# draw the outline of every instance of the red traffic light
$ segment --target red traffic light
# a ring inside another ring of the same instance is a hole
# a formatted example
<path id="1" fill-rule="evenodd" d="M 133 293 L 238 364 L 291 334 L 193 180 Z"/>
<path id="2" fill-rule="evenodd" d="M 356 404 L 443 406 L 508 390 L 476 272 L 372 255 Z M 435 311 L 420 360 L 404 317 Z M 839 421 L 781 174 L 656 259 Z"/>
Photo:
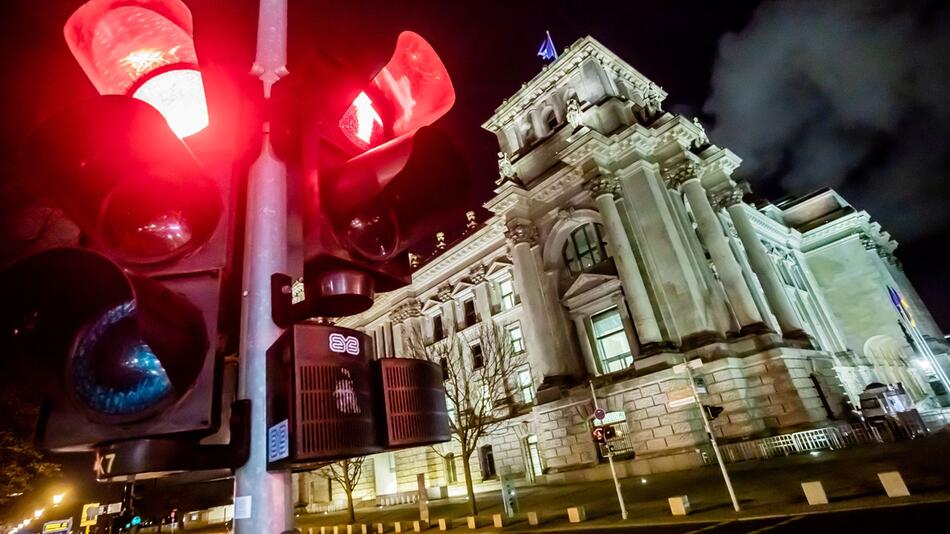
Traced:
<path id="1" fill-rule="evenodd" d="M 337 123 L 345 136 L 358 150 L 366 150 L 387 141 L 406 135 L 410 135 L 420 128 L 431 124 L 450 110 L 455 101 L 455 92 L 445 66 L 436 52 L 426 40 L 414 32 L 404 31 L 399 35 L 393 56 L 373 79 L 371 84 L 357 95 L 353 102 Z"/>
<path id="2" fill-rule="evenodd" d="M 208 114 L 203 84 L 194 45 L 191 12 L 181 0 L 90 0 L 74 12 L 64 27 L 64 35 L 71 51 L 90 80 L 101 94 L 129 95 L 150 104 L 159 110 L 177 136 L 186 137 L 204 129 L 208 124 Z"/>
<path id="3" fill-rule="evenodd" d="M 148 264 L 161 262 L 182 256 L 202 245 L 212 236 L 222 216 L 223 206 L 219 187 L 206 176 L 189 150 L 169 129 L 159 113 L 149 105 L 131 98 L 119 96 L 102 96 L 66 109 L 45 122 L 31 137 L 27 146 L 26 183 L 38 196 L 48 198 L 59 206 L 91 236 L 97 246 L 125 263 Z"/>

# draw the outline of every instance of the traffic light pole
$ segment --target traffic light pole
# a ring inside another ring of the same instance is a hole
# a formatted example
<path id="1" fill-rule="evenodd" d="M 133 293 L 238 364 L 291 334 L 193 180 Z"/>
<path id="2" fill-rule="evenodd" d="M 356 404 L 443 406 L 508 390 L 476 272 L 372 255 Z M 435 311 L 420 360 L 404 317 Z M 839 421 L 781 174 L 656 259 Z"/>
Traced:
<path id="1" fill-rule="evenodd" d="M 613 460 L 613 454 L 609 444 L 607 446 L 607 455 L 620 507 L 621 511 L 622 519 L 626 520 L 628 517 L 628 513 L 622 496 L 620 484 L 616 472 Z M 589 382 L 593 400 L 595 412 L 599 409 L 596 393 L 592 382 Z"/>
<path id="2" fill-rule="evenodd" d="M 740 507 L 733 489 L 729 475 L 719 449 L 705 409 L 701 401 L 694 381 L 689 363 L 684 355 L 683 360 L 686 374 L 692 393 L 701 415 L 706 433 L 712 446 L 735 511 L 739 513 Z"/>
<path id="3" fill-rule="evenodd" d="M 266 383 L 266 351 L 277 339 L 282 330 L 271 319 L 271 274 L 287 272 L 287 167 L 274 155 L 268 134 L 269 126 L 265 123 L 261 155 L 250 168 L 247 193 L 246 228 L 243 266 L 239 398 L 251 399 L 251 447 L 249 461 L 236 471 L 235 482 L 234 524 L 236 534 L 280 534 L 293 528 L 290 472 L 267 472 Z M 286 74 L 287 0 L 260 0 L 257 53 L 252 72 L 262 80 L 265 98 L 269 98 L 271 86 Z"/>

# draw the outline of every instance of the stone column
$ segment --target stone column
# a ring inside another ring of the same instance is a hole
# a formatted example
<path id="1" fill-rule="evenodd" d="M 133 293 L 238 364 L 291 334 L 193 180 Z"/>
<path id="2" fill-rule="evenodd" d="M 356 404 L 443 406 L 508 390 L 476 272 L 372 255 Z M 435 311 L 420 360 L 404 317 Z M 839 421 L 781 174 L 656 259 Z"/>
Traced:
<path id="1" fill-rule="evenodd" d="M 593 347 L 591 346 L 592 340 L 587 328 L 586 317 L 582 315 L 574 315 L 573 318 L 581 350 L 584 357 L 586 366 L 589 374 L 593 376 L 601 374 L 600 367 L 595 357 Z"/>
<path id="2" fill-rule="evenodd" d="M 477 264 L 470 269 L 470 279 L 474 286 L 474 291 L 476 310 L 479 316 L 480 321 L 487 322 L 491 320 L 492 316 L 492 306 L 489 283 L 486 277 L 487 269 L 483 264 Z"/>
<path id="3" fill-rule="evenodd" d="M 411 357 L 410 351 L 419 349 L 424 340 L 421 328 L 421 306 L 418 300 L 413 297 L 399 305 L 389 314 L 393 325 L 393 331 L 394 355 L 398 357 Z"/>
<path id="4" fill-rule="evenodd" d="M 538 236 L 536 228 L 529 221 L 513 221 L 508 223 L 506 234 L 514 265 L 514 277 L 516 288 L 522 297 L 523 319 L 528 357 L 533 372 L 542 379 L 538 390 L 568 383 L 577 370 L 573 362 L 558 358 L 559 351 L 557 340 L 565 338 L 555 330 L 562 327 L 557 318 L 549 317 L 540 272 L 531 247 L 537 244 Z"/>
<path id="5" fill-rule="evenodd" d="M 700 179 L 702 168 L 698 162 L 687 160 L 681 162 L 673 167 L 664 169 L 664 173 L 671 186 L 679 189 L 686 197 L 696 222 L 700 236 L 710 255 L 737 319 L 744 332 L 752 331 L 761 332 L 768 330 L 757 309 L 751 292 L 742 275 L 742 271 L 730 247 L 719 220 L 713 210 Z"/>
<path id="6" fill-rule="evenodd" d="M 385 357 L 394 357 L 394 345 L 392 324 L 389 322 L 383 323 L 384 351 Z"/>
<path id="7" fill-rule="evenodd" d="M 649 352 L 649 347 L 656 346 L 662 342 L 662 337 L 646 287 L 633 252 L 631 243 L 624 228 L 615 200 L 620 197 L 620 184 L 618 178 L 601 170 L 598 174 L 584 184 L 594 199 L 603 218 L 620 280 L 624 291 L 626 300 L 631 310 L 638 338 L 644 352 Z"/>
<path id="8" fill-rule="evenodd" d="M 766 295 L 767 300 L 785 337 L 807 339 L 807 336 L 786 294 L 784 284 L 779 278 L 764 246 L 756 233 L 742 201 L 743 192 L 735 187 L 716 197 L 719 205 L 726 208 L 749 258 L 751 267 L 757 276 Z"/>

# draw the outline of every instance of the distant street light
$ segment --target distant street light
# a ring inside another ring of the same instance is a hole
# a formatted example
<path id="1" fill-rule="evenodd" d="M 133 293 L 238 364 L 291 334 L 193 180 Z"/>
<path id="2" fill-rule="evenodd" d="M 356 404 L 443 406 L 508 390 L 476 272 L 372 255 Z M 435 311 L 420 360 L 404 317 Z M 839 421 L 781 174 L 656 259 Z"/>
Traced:
<path id="1" fill-rule="evenodd" d="M 35 511 L 34 512 L 34 518 L 38 519 L 41 517 L 45 510 L 45 509 L 42 509 L 42 508 Z"/>
<path id="2" fill-rule="evenodd" d="M 61 494 L 57 494 L 53 495 L 52 500 L 54 506 L 57 506 L 62 503 L 62 502 L 64 498 L 64 494 L 60 493 Z"/>

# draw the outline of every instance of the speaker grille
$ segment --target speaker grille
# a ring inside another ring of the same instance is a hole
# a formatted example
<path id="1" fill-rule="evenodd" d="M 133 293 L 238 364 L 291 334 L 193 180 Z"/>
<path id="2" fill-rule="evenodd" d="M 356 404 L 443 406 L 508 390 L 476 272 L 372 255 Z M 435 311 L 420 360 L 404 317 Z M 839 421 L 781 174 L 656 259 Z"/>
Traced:
<path id="1" fill-rule="evenodd" d="M 393 447 L 402 446 L 421 445 L 449 440 L 447 411 L 440 367 L 436 364 L 420 360 L 397 358 L 379 360 L 382 388 L 385 395 L 384 409 L 387 426 L 387 446 Z"/>
<path id="2" fill-rule="evenodd" d="M 343 366 L 339 365 L 303 365 L 298 368 L 298 389 L 299 424 L 300 434 L 298 454 L 301 458 L 315 459 L 339 457 L 353 451 L 364 452 L 369 448 L 377 448 L 373 421 L 372 404 L 368 371 L 364 365 Z"/>

